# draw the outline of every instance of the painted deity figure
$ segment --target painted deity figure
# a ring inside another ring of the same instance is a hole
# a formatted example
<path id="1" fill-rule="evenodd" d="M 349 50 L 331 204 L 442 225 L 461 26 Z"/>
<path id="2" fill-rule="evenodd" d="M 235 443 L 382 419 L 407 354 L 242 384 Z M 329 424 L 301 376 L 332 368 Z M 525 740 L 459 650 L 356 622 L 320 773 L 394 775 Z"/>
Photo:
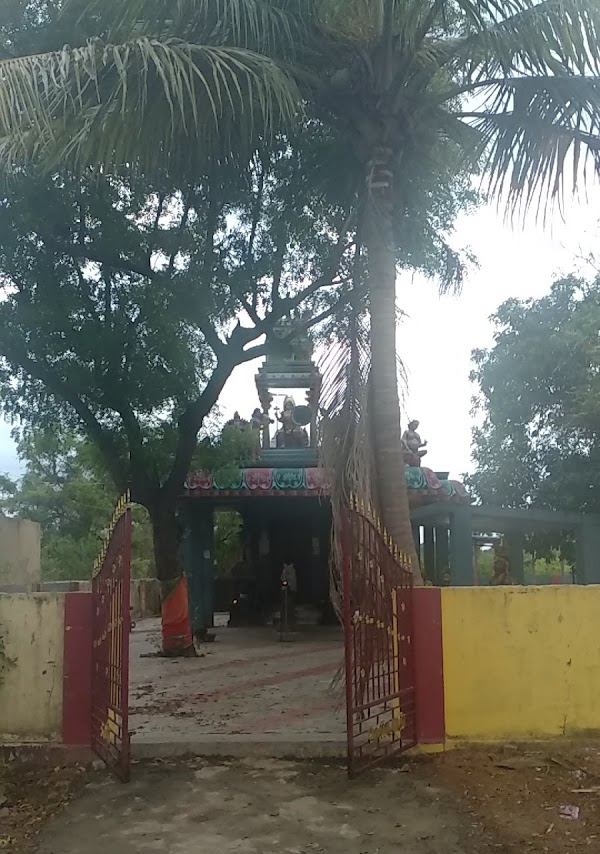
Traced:
<path id="1" fill-rule="evenodd" d="M 414 420 L 409 423 L 407 428 L 403 434 L 401 440 L 403 456 L 405 465 L 414 466 L 420 466 L 422 458 L 427 454 L 426 446 L 428 441 L 422 441 L 418 432 L 419 420 Z"/>
<path id="2" fill-rule="evenodd" d="M 263 412 L 257 407 L 254 410 L 251 417 L 250 426 L 257 436 L 259 448 L 268 446 L 267 444 L 269 436 L 269 428 L 270 424 L 274 423 L 267 413 Z"/>
<path id="3" fill-rule="evenodd" d="M 307 431 L 300 425 L 295 422 L 294 415 L 295 402 L 293 398 L 289 396 L 284 399 L 283 411 L 277 417 L 281 424 L 280 428 L 276 434 L 276 448 L 306 448 L 309 444 L 309 439 Z"/>

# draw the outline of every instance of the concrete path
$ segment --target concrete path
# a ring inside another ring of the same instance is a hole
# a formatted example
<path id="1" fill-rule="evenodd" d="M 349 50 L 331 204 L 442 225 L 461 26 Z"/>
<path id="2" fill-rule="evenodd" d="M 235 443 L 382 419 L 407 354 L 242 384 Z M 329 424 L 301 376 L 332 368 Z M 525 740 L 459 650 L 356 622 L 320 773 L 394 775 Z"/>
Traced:
<path id="1" fill-rule="evenodd" d="M 144 854 L 158 851 L 167 854 L 316 854 L 467 854 L 481 849 L 468 845 L 469 824 L 465 825 L 440 792 L 414 780 L 412 774 L 391 770 L 375 772 L 349 784 L 342 768 L 268 760 L 208 764 L 197 760 L 184 763 L 157 763 L 134 766 L 133 780 L 127 787 L 111 781 L 93 785 L 50 826 L 41 839 L 37 854 Z"/>
<path id="2" fill-rule="evenodd" d="M 343 638 L 340 630 L 313 627 L 304 631 L 293 642 L 281 643 L 273 629 L 230 629 L 225 626 L 217 627 L 215 643 L 201 645 L 198 659 L 166 659 L 155 656 L 160 644 L 159 620 L 138 621 L 131 638 L 130 724 L 134 756 L 159 755 L 158 746 L 184 749 L 196 745 L 217 746 L 229 742 L 235 748 L 252 743 L 258 745 L 313 744 L 318 755 L 319 744 L 337 744 L 339 756 L 343 751 L 345 734 L 343 696 L 330 687 L 343 662 Z M 212 752 L 228 755 L 226 746 Z"/>

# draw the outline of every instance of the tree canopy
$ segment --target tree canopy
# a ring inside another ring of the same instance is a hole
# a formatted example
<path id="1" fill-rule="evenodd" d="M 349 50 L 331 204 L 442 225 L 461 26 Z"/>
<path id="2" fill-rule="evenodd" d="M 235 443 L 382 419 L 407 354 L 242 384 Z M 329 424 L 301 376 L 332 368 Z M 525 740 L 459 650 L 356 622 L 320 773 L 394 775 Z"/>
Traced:
<path id="1" fill-rule="evenodd" d="M 23 174 L 7 185 L 0 207 L 0 383 L 2 408 L 10 416 L 43 430 L 56 425 L 84 435 L 96 445 L 119 493 L 130 487 L 133 500 L 148 508 L 155 528 L 173 528 L 175 504 L 195 455 L 206 453 L 206 443 L 197 446 L 197 436 L 235 366 L 265 353 L 273 338 L 286 332 L 279 322 L 292 319 L 293 329 L 317 329 L 340 311 L 348 300 L 352 209 L 343 184 L 338 185 L 338 205 L 310 179 L 326 141 L 317 126 L 305 128 L 302 150 L 283 140 L 268 158 L 253 158 L 246 170 L 223 165 L 182 186 L 89 172 L 84 178 L 66 172 L 46 176 Z M 172 532 L 165 564 L 177 563 L 176 530 Z M 234 449 L 234 459 L 247 453 L 247 448 Z"/>
<path id="2" fill-rule="evenodd" d="M 30 431 L 22 435 L 18 443 L 18 453 L 25 470 L 23 476 L 15 482 L 5 477 L 0 480 L 0 512 L 39 522 L 42 534 L 42 579 L 47 580 L 88 580 L 110 523 L 118 493 L 93 445 L 71 434 L 53 431 Z M 147 513 L 140 508 L 135 509 L 133 523 L 132 554 L 132 573 L 136 578 L 154 574 L 152 535 Z"/>
<path id="3" fill-rule="evenodd" d="M 372 424 L 369 459 L 384 524 L 403 549 L 414 554 L 402 463 L 396 363 L 395 293 L 398 258 L 416 262 L 410 242 L 411 225 L 436 245 L 442 284 L 459 285 L 463 269 L 436 222 L 434 202 L 449 200 L 453 175 L 483 169 L 490 190 L 513 210 L 542 209 L 562 195 L 566 177 L 576 183 L 588 163 L 597 169 L 599 144 L 600 8 L 595 0 L 299 0 L 179 0 L 175 5 L 149 0 L 67 0 L 45 30 L 45 52 L 6 60 L 1 65 L 0 106 L 0 157 L 10 169 L 18 162 L 66 163 L 80 171 L 92 164 L 107 170 L 138 169 L 154 180 L 196 178 L 209 162 L 245 165 L 254 152 L 268 150 L 277 133 L 314 120 L 336 137 L 339 164 L 352 179 L 358 252 L 364 247 L 371 329 L 370 402 Z M 65 29 L 77 38 L 65 49 Z"/>
<path id="4" fill-rule="evenodd" d="M 200 152 L 241 153 L 302 114 L 303 106 L 315 107 L 322 118 L 348 131 L 355 158 L 366 165 L 376 146 L 387 145 L 403 163 L 394 181 L 404 197 L 411 195 L 412 183 L 451 146 L 475 163 L 481 155 L 493 188 L 526 205 L 561 193 L 568 157 L 575 173 L 585 156 L 597 157 L 600 10 L 595 0 L 409 0 L 183 0 L 167 5 L 156 0 L 65 0 L 10 0 L 5 28 L 11 49 L 2 66 L 0 125 L 5 161 L 13 164 L 16 155 L 43 151 L 61 163 L 68 155 L 81 164 L 98 163 L 111 167 L 134 163 L 162 174 L 165 167 L 188 173 Z M 30 34 L 36 26 L 44 34 L 33 46 Z"/>
<path id="5" fill-rule="evenodd" d="M 600 326 L 600 279 L 591 282 L 572 276 L 555 282 L 547 296 L 537 300 L 509 300 L 499 308 L 493 319 L 496 327 L 493 347 L 473 353 L 474 368 L 471 377 L 478 387 L 473 410 L 483 421 L 473 431 L 473 453 L 476 470 L 469 480 L 470 488 L 483 501 L 506 506 L 535 506 L 579 512 L 600 513 L 600 345 L 598 337 Z"/>

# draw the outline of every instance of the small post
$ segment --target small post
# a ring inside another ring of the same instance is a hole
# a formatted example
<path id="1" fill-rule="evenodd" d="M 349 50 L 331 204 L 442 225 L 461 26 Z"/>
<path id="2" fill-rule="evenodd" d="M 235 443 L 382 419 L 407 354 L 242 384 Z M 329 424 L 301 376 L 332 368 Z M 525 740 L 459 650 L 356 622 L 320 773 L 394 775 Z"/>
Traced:
<path id="1" fill-rule="evenodd" d="M 281 588 L 281 602 L 280 625 L 280 642 L 283 642 L 285 636 L 288 632 L 288 591 L 289 593 L 288 583 L 284 581 Z"/>

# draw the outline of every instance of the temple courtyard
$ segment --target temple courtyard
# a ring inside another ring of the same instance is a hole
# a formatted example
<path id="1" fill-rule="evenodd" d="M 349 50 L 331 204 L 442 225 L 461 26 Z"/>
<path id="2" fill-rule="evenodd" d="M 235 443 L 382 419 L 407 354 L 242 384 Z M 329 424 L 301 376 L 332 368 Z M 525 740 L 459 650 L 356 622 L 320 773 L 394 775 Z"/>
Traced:
<path id="1" fill-rule="evenodd" d="M 133 757 L 182 754 L 189 750 L 224 756 L 260 752 L 274 755 L 343 756 L 345 749 L 345 712 L 341 668 L 343 664 L 343 637 L 340 629 L 308 626 L 284 639 L 272 628 L 227 628 L 227 615 L 217 615 L 214 642 L 198 645 L 199 657 L 194 659 L 171 659 L 160 657 L 160 621 L 152 619 L 138 621 L 131 635 L 130 706 Z"/>

